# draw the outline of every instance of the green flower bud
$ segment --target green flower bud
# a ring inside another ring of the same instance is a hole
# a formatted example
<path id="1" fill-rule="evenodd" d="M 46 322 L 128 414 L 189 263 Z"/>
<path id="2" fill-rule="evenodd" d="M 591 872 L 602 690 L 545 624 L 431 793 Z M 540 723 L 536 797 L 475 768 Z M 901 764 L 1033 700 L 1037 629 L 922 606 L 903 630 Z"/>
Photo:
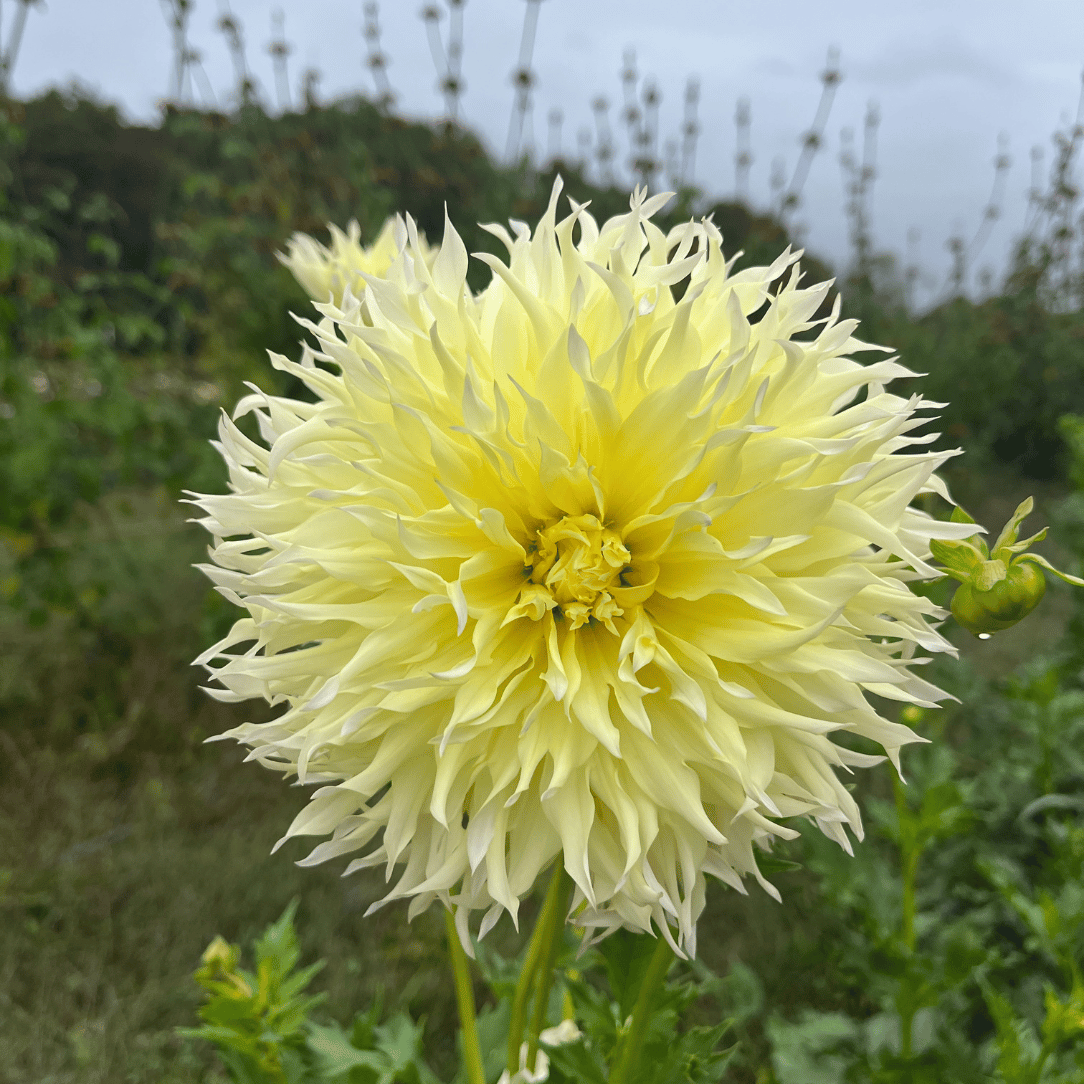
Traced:
<path id="1" fill-rule="evenodd" d="M 964 583 L 956 590 L 951 603 L 951 612 L 961 625 L 976 635 L 1007 629 L 1031 612 L 1039 603 L 1046 591 L 1046 583 L 1042 572 L 1032 564 L 1017 563 L 1008 568 L 1004 576 L 985 591 L 971 582 Z"/>
<path id="2" fill-rule="evenodd" d="M 1017 541 L 1020 523 L 1033 509 L 1033 501 L 1030 497 L 1021 503 L 999 536 L 991 552 L 979 535 L 980 528 L 969 538 L 957 540 L 931 540 L 931 552 L 944 565 L 946 574 L 960 581 L 951 603 L 951 611 L 958 622 L 976 636 L 986 636 L 1013 626 L 1038 605 L 1046 591 L 1046 582 L 1040 565 L 1070 584 L 1084 587 L 1084 580 L 1059 571 L 1040 555 L 1026 552 L 1030 545 L 1046 537 L 1046 528 L 1022 542 Z M 956 523 L 975 523 L 959 506 L 951 516 Z"/>
<path id="3" fill-rule="evenodd" d="M 220 977 L 224 974 L 233 971 L 237 965 L 240 953 L 238 947 L 230 945 L 220 935 L 215 937 L 205 950 L 201 958 L 203 964 L 214 977 Z"/>
<path id="4" fill-rule="evenodd" d="M 252 997 L 252 988 L 237 970 L 240 957 L 240 947 L 228 943 L 220 936 L 216 936 L 208 946 L 201 957 L 203 966 L 195 972 L 194 978 L 205 989 L 212 993 L 243 999 Z"/>
<path id="5" fill-rule="evenodd" d="M 926 715 L 926 710 L 914 704 L 908 704 L 901 709 L 899 715 L 899 720 L 906 725 L 911 726 L 915 726 L 921 723 Z"/>

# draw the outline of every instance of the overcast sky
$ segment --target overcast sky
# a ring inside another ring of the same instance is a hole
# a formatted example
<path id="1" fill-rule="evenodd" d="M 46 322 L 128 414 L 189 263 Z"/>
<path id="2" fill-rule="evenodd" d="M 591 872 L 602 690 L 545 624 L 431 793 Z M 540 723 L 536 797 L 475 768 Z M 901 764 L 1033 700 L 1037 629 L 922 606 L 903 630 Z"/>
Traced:
<path id="1" fill-rule="evenodd" d="M 783 157 L 789 177 L 817 105 L 827 50 L 838 46 L 843 79 L 797 215 L 808 247 L 839 266 L 847 257 L 847 234 L 839 154 L 841 128 L 861 129 L 868 101 L 879 106 L 878 173 L 872 202 L 875 242 L 905 258 L 909 228 L 921 230 L 917 253 L 927 278 L 923 300 L 940 291 L 948 264 L 946 241 L 953 233 L 974 236 L 991 192 L 999 135 L 1006 139 L 1012 160 L 1001 217 L 975 265 L 999 269 L 1025 218 L 1033 145 L 1043 146 L 1050 164 L 1052 132 L 1075 117 L 1084 61 L 1084 5 L 1078 0 L 914 0 L 893 4 L 868 0 L 786 0 L 741 4 L 718 0 L 547 0 L 541 5 L 534 59 L 533 130 L 538 151 L 547 151 L 549 111 L 563 110 L 562 144 L 571 153 L 578 129 L 594 126 L 590 102 L 599 93 L 620 104 L 623 51 L 635 48 L 639 73 L 656 81 L 662 94 L 660 126 L 664 139 L 679 132 L 686 79 L 695 74 L 701 83 L 695 183 L 712 196 L 734 195 L 735 105 L 742 95 L 751 100 L 753 156 L 749 189 L 754 203 L 767 205 L 772 159 Z M 13 77 L 16 94 L 27 95 L 76 80 L 107 100 L 119 102 L 132 120 L 151 120 L 170 91 L 171 41 L 159 0 L 48 0 L 45 7 L 32 9 Z M 374 87 L 364 61 L 362 0 L 231 0 L 232 11 L 244 29 L 249 63 L 267 101 L 275 103 L 275 81 L 268 49 L 274 9 L 283 10 L 294 101 L 304 68 L 320 69 L 322 98 Z M 462 116 L 498 155 L 504 153 L 514 92 L 512 82 L 526 5 L 523 0 L 466 0 Z M 443 106 L 417 0 L 382 0 L 379 11 L 389 76 L 401 112 L 420 119 L 441 116 Z M 195 0 L 190 37 L 220 103 L 231 99 L 233 79 L 226 43 L 216 27 L 222 0 Z M 5 46 L 15 4 L 10 0 L 0 8 Z M 627 155 L 623 129 L 611 111 L 622 158 Z"/>

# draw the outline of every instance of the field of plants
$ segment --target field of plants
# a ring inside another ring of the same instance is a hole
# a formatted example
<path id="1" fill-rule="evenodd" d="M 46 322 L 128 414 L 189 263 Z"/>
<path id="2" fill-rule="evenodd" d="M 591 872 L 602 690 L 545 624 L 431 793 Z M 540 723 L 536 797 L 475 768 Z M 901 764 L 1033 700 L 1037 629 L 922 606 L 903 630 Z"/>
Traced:
<path id="1" fill-rule="evenodd" d="M 268 853 L 305 798 L 228 745 L 202 744 L 253 713 L 206 697 L 190 661 L 231 626 L 234 612 L 194 567 L 206 544 L 181 500 L 185 491 L 221 491 L 225 472 L 207 441 L 248 380 L 283 394 L 299 390 L 266 363 L 266 350 L 295 355 L 309 301 L 275 256 L 297 229 L 325 239 L 326 224 L 355 220 L 370 241 L 391 212 L 410 212 L 432 240 L 441 237 L 446 204 L 472 253 L 498 244 L 474 223 L 538 220 L 557 172 L 600 219 L 628 208 L 627 189 L 594 187 L 570 164 L 498 166 L 468 131 L 406 122 L 361 98 L 272 116 L 252 102 L 230 115 L 169 107 L 156 128 L 127 126 L 113 109 L 75 94 L 53 94 L 0 108 L 0 1082 L 4 1084 L 190 1084 L 230 1079 L 212 1044 L 189 1035 L 205 995 L 192 976 L 215 935 L 249 948 L 295 897 L 301 965 L 327 960 L 309 990 L 327 995 L 295 1033 L 344 1044 L 355 1013 L 354 1040 L 400 1041 L 402 1059 L 382 1076 L 368 1062 L 328 1059 L 318 1080 L 429 1081 L 413 1043 L 440 1081 L 455 1075 L 455 1009 L 438 914 L 407 921 L 400 905 L 362 917 L 383 886 L 380 874 L 296 869 L 300 846 Z M 932 677 L 959 698 L 936 713 L 905 709 L 930 744 L 905 753 L 906 788 L 883 766 L 856 782 L 869 833 L 852 858 L 813 831 L 774 853 L 783 903 L 714 885 L 700 927 L 700 964 L 680 968 L 692 1023 L 727 1025 L 724 1045 L 734 1045 L 722 1078 L 735 1084 L 1084 1082 L 1084 601 L 1056 582 L 1034 618 L 983 643 L 953 627 L 962 658 L 936 662 Z M 1048 556 L 1078 574 L 1084 561 L 1084 289 L 1079 212 L 1071 171 L 1080 131 L 1060 135 L 1061 166 L 1006 282 L 981 303 L 959 296 L 920 316 L 862 254 L 840 279 L 845 309 L 863 320 L 863 339 L 891 344 L 943 408 L 940 446 L 965 449 L 946 474 L 956 499 L 995 530 L 1027 493 L 1037 494 L 1036 526 L 1053 524 Z M 787 243 L 786 229 L 770 216 L 684 191 L 664 213 L 665 225 L 710 212 L 742 267 L 770 262 Z M 498 925 L 480 962 L 498 982 L 516 936 Z M 290 965 L 289 935 L 282 926 L 263 945 L 264 957 Z M 607 959 L 616 988 L 622 942 L 615 938 Z M 812 258 L 803 263 L 815 281 L 830 274 Z M 470 282 L 479 287 L 489 270 L 475 261 Z"/>

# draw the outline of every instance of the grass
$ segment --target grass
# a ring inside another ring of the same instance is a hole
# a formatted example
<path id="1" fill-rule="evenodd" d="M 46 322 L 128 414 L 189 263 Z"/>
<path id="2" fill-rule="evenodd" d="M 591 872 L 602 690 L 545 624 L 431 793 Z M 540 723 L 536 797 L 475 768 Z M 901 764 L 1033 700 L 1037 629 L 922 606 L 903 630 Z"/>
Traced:
<path id="1" fill-rule="evenodd" d="M 202 532 L 184 524 L 185 512 L 149 496 L 127 495 L 123 507 L 88 510 L 66 571 L 94 607 L 96 640 L 76 613 L 57 611 L 36 627 L 9 610 L 0 624 L 0 700 L 6 709 L 0 727 L 0 1083 L 7 1084 L 218 1081 L 211 1054 L 177 1038 L 175 1028 L 193 1024 L 200 993 L 190 978 L 203 950 L 216 933 L 246 945 L 298 895 L 302 900 L 299 924 L 307 958 L 327 957 L 329 964 L 320 981 L 335 1016 L 347 1017 L 384 989 L 390 1002 L 429 1016 L 435 1036 L 450 1032 L 454 1004 L 443 993 L 443 934 L 438 915 L 425 915 L 408 927 L 401 908 L 388 908 L 363 921 L 363 912 L 380 894 L 380 874 L 339 878 L 341 867 L 302 871 L 291 863 L 306 853 L 304 841 L 293 841 L 272 858 L 270 850 L 306 797 L 257 765 L 240 765 L 244 751 L 230 743 L 204 745 L 200 740 L 255 716 L 252 705 L 220 705 L 198 690 L 200 674 L 187 665 L 224 615 L 208 614 L 208 584 L 189 564 L 202 556 Z M 94 581 L 127 584 L 126 597 L 92 597 Z"/>
<path id="2" fill-rule="evenodd" d="M 337 869 L 300 870 L 290 862 L 305 853 L 301 842 L 272 857 L 269 851 L 303 797 L 255 765 L 240 769 L 237 747 L 215 746 L 199 750 L 185 766 L 148 755 L 121 781 L 106 762 L 90 773 L 80 751 L 18 750 L 8 737 L 0 803 L 0 833 L 6 841 L 0 944 L 0 1080 L 14 1084 L 217 1080 L 207 1056 L 177 1039 L 174 1028 L 194 1022 L 199 993 L 188 977 L 214 934 L 247 944 L 296 895 L 303 898 L 299 923 L 307 957 L 325 956 L 330 962 L 318 985 L 329 992 L 331 1013 L 346 1016 L 385 989 L 392 1004 L 407 1003 L 415 1013 L 428 1013 L 438 1034 L 450 1020 L 444 1001 L 442 930 L 437 916 L 426 915 L 408 927 L 399 908 L 389 908 L 363 920 L 364 909 L 378 896 L 378 877 L 339 878 Z"/>

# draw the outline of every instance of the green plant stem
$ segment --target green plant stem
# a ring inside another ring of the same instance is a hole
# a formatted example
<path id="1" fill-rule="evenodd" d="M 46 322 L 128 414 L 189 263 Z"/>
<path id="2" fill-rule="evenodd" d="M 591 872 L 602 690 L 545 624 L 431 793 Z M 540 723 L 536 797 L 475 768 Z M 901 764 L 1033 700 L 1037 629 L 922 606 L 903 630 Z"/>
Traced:
<path id="1" fill-rule="evenodd" d="M 653 1003 L 673 960 L 673 951 L 664 937 L 658 936 L 657 943 L 638 993 L 628 1031 L 619 1047 L 617 1060 L 609 1079 L 610 1084 L 626 1084 L 637 1061 L 644 1041 Z"/>
<path id="2" fill-rule="evenodd" d="M 1040 1084 L 1045 1065 L 1053 1051 L 1054 1044 L 1049 1041 L 1043 1043 L 1040 1054 L 1030 1073 L 1032 1084 Z"/>
<path id="3" fill-rule="evenodd" d="M 903 785 L 897 777 L 894 781 L 894 788 L 899 822 L 901 827 L 902 891 L 901 907 L 902 911 L 901 940 L 909 965 L 914 956 L 917 942 L 915 923 L 917 902 L 917 870 L 922 846 L 915 841 L 906 842 L 903 837 L 903 827 L 908 810 Z M 909 1009 L 900 1015 L 900 1054 L 902 1059 L 910 1059 L 912 1051 L 913 1029 L 915 1010 Z"/>
<path id="4" fill-rule="evenodd" d="M 445 920 L 449 952 L 453 971 L 462 1036 L 463 1054 L 469 1084 L 486 1084 L 482 1057 L 477 1028 L 476 1014 L 472 983 L 466 954 L 460 942 L 451 911 L 445 911 Z"/>
<path id="5" fill-rule="evenodd" d="M 915 927 L 916 907 L 916 893 L 917 871 L 919 855 L 916 851 L 910 851 L 904 854 L 903 869 L 902 915 L 902 941 L 908 953 L 913 954 L 916 947 L 916 931 Z"/>
<path id="6" fill-rule="evenodd" d="M 564 871 L 560 861 L 550 882 L 545 900 L 537 918 L 524 963 L 519 976 L 512 1003 L 509 1028 L 506 1066 L 511 1077 L 519 1070 L 519 1055 L 526 1018 L 527 1005 L 542 956 L 547 929 L 560 900 Z"/>
<path id="7" fill-rule="evenodd" d="M 901 939 L 907 954 L 913 955 L 916 945 L 916 934 L 915 927 L 917 871 L 921 848 L 912 842 L 904 841 L 902 831 L 908 812 L 903 785 L 897 777 L 893 782 L 899 823 L 901 828 L 902 890 L 902 924 Z"/>
<path id="8" fill-rule="evenodd" d="M 528 1033 L 528 1047 L 526 1065 L 533 1073 L 539 1044 L 539 1037 L 544 1027 L 550 991 L 553 982 L 555 965 L 562 938 L 573 882 L 561 863 L 557 868 L 546 903 L 547 909 L 536 976 L 535 998 Z"/>

